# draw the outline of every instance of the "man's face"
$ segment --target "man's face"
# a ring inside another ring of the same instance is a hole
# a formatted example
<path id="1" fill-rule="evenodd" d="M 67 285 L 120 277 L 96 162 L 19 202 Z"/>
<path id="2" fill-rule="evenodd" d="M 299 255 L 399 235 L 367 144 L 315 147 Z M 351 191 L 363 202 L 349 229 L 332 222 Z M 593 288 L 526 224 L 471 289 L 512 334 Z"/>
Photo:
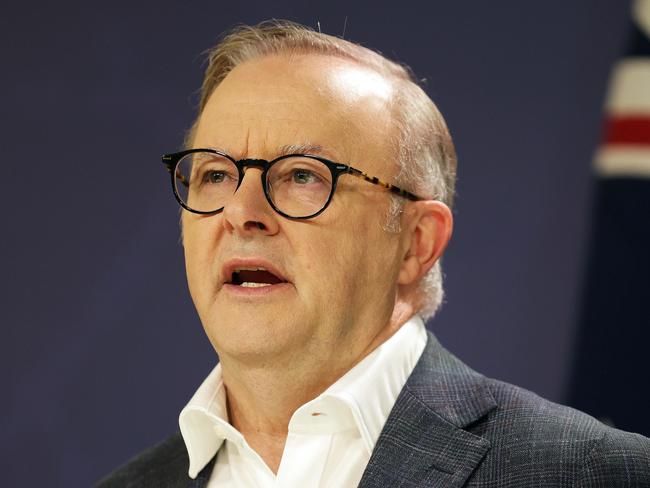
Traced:
<path id="1" fill-rule="evenodd" d="M 257 366 L 279 361 L 292 367 L 309 369 L 308 364 L 344 370 L 358 359 L 388 322 L 394 305 L 402 236 L 383 231 L 390 196 L 379 187 L 348 175 L 341 175 L 334 198 L 324 213 L 308 221 L 291 220 L 278 215 L 266 201 L 260 179 L 261 169 L 248 168 L 240 187 L 220 214 L 204 216 L 183 211 L 183 231 L 187 275 L 191 295 L 207 334 L 224 364 L 231 360 Z M 199 121 L 193 147 L 219 148 L 236 158 L 275 159 L 285 147 L 290 152 L 315 153 L 332 160 L 353 165 L 371 175 L 391 182 L 396 172 L 395 156 L 391 146 L 390 101 L 393 87 L 379 75 L 348 61 L 328 56 L 272 56 L 248 62 L 235 68 L 212 94 Z M 271 268 L 287 283 L 263 287 L 244 287 L 229 283 L 232 268 Z"/>

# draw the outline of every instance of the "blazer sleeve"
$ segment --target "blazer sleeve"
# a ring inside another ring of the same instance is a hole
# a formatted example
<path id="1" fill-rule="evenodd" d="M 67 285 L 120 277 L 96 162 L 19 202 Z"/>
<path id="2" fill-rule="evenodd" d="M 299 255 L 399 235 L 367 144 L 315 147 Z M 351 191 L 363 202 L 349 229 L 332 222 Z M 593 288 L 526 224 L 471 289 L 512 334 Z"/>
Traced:
<path id="1" fill-rule="evenodd" d="M 581 488 L 616 488 L 620 487 L 631 488 L 650 488 L 650 439 L 637 434 L 633 434 L 613 429 L 609 429 L 591 451 L 585 464 L 577 480 L 576 487 Z"/>

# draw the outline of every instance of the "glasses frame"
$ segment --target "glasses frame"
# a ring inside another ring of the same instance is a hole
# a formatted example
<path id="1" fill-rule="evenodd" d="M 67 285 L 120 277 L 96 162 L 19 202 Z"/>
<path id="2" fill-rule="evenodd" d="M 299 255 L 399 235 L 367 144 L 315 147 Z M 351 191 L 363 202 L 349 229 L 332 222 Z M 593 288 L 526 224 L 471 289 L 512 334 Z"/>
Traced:
<path id="1" fill-rule="evenodd" d="M 321 214 L 329 205 L 336 190 L 338 179 L 342 174 L 349 174 L 381 187 L 394 194 L 412 201 L 420 201 L 425 199 L 389 183 L 383 181 L 349 165 L 338 163 L 316 155 L 295 153 L 283 155 L 271 160 L 245 158 L 238 160 L 219 150 L 208 148 L 196 148 L 163 155 L 162 161 L 171 176 L 172 189 L 175 197 L 181 207 L 190 212 L 203 215 L 216 214 L 224 210 L 225 205 L 218 209 L 210 211 L 202 211 L 191 208 L 184 202 L 177 191 L 175 175 L 177 167 L 182 158 L 192 153 L 205 152 L 215 154 L 228 159 L 237 167 L 239 178 L 233 194 L 237 191 L 243 180 L 246 167 L 262 168 L 261 179 L 262 187 L 267 201 L 274 211 L 286 218 L 294 220 L 301 220 L 313 218 Z M 291 157 L 302 157 L 316 160 L 326 165 L 330 171 L 332 178 L 332 186 L 328 199 L 322 208 L 316 212 L 307 216 L 297 217 L 291 216 L 278 209 L 270 197 L 268 191 L 267 176 L 270 169 L 274 164 Z M 179 178 L 182 184 L 189 186 L 185 178 Z"/>

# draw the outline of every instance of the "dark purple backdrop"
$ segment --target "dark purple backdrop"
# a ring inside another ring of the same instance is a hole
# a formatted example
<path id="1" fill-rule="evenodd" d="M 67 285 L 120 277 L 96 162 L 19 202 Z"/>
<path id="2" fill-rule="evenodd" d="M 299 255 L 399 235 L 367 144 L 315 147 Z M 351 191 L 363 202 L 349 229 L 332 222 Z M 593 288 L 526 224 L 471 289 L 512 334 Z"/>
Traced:
<path id="1" fill-rule="evenodd" d="M 456 2 L 330 2 L 322 7 L 289 0 L 276 2 L 170 2 L 120 4 L 112 2 L 68 4 L 45 2 L 6 6 L 0 19 L 3 185 L 4 212 L 1 363 L 6 385 L 0 408 L 2 443 L 0 458 L 5 486 L 85 486 L 145 447 L 176 429 L 178 412 L 216 360 L 188 298 L 178 237 L 178 215 L 159 156 L 178 148 L 192 116 L 202 72 L 202 51 L 212 45 L 220 32 L 238 22 L 253 23 L 269 17 L 290 18 L 340 35 L 347 20 L 346 36 L 411 65 L 445 115 L 453 133 L 460 157 L 455 235 L 444 261 L 449 302 L 431 326 L 441 341 L 479 371 L 524 386 L 557 401 L 566 398 L 590 211 L 591 157 L 600 134 L 600 113 L 610 67 L 624 44 L 628 1 L 614 0 Z"/>

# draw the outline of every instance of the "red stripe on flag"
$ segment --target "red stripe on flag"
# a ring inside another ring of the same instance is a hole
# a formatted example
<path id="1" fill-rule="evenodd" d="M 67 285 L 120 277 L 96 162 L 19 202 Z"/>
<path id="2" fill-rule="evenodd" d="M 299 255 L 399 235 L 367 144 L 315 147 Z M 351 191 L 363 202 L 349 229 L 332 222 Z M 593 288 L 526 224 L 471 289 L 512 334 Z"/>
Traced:
<path id="1" fill-rule="evenodd" d="M 620 144 L 629 145 L 650 145 L 650 116 L 627 116 L 625 117 L 612 117 L 606 120 L 604 131 L 604 143 L 607 145 L 616 145 Z"/>

